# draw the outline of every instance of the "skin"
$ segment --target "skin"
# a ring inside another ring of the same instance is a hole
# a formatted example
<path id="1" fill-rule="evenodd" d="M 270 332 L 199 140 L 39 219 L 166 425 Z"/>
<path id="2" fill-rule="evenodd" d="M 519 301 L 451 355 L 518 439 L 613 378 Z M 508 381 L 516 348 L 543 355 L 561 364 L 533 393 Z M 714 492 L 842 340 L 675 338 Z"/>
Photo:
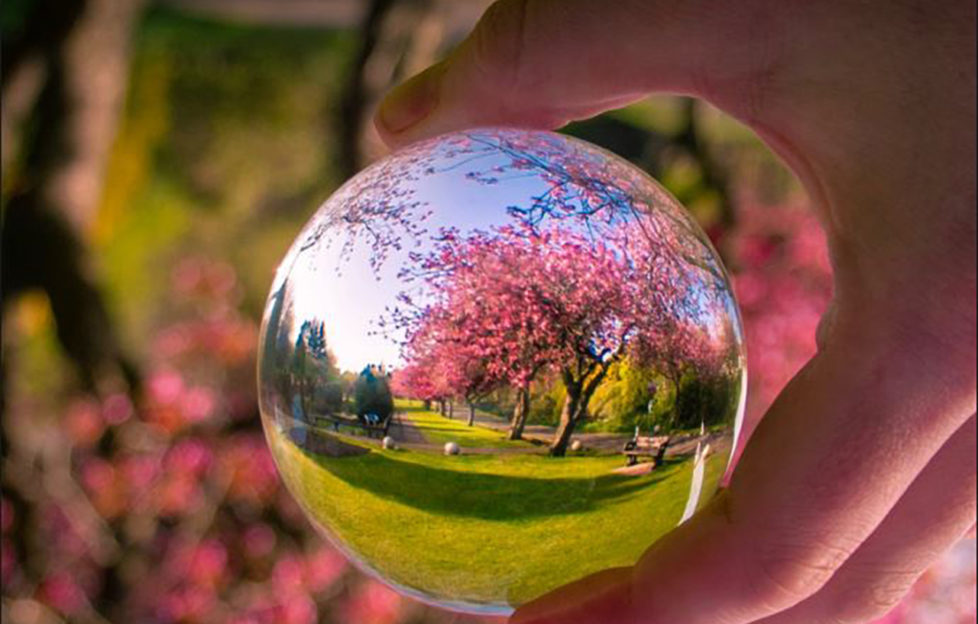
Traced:
<path id="1" fill-rule="evenodd" d="M 636 566 L 600 573 L 522 607 L 512 623 L 843 623 L 868 621 L 889 611 L 930 564 L 974 526 L 976 511 L 976 410 L 975 7 L 971 1 L 821 2 L 745 0 L 739 2 L 650 0 L 512 0 L 493 4 L 471 35 L 445 60 L 391 92 L 377 114 L 377 128 L 391 147 L 460 128 L 493 124 L 551 129 L 658 91 L 699 96 L 747 124 L 792 168 L 806 188 L 827 232 L 837 294 L 818 331 L 819 352 L 784 390 L 753 435 L 728 488 L 708 508 L 647 551 Z"/>

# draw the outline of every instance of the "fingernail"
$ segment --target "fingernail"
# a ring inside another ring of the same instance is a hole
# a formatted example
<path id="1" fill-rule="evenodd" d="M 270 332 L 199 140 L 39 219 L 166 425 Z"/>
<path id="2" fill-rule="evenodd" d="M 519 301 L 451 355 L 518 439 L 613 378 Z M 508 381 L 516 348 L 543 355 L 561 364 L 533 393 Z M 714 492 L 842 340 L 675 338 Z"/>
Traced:
<path id="1" fill-rule="evenodd" d="M 402 132 L 415 125 L 430 115 L 436 107 L 438 100 L 441 73 L 441 66 L 436 64 L 393 90 L 386 97 L 380 106 L 378 116 L 380 122 L 388 132 L 394 134 Z"/>

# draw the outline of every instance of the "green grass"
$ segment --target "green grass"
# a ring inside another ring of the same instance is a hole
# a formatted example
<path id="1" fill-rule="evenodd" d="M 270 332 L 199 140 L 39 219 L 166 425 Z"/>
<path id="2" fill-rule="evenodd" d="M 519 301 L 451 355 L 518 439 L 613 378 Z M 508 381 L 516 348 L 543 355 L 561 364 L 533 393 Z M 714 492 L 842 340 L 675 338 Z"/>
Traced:
<path id="1" fill-rule="evenodd" d="M 427 441 L 436 444 L 442 444 L 452 441 L 464 448 L 525 448 L 531 446 L 528 442 L 507 440 L 505 433 L 475 424 L 469 427 L 464 420 L 449 419 L 435 412 L 421 409 L 413 410 L 409 409 L 401 412 L 401 418 L 412 423 Z"/>
<path id="2" fill-rule="evenodd" d="M 460 600 L 504 611 L 566 583 L 604 568 L 632 564 L 651 543 L 675 526 L 685 506 L 691 472 L 691 461 L 670 462 L 648 475 L 629 477 L 610 472 L 623 464 L 621 456 L 552 458 L 534 454 L 489 454 L 449 457 L 405 450 L 372 452 L 358 457 L 332 458 L 312 456 L 290 443 L 272 427 L 272 447 L 285 481 L 312 517 L 385 578 L 439 600 Z M 720 453 L 708 459 L 706 485 L 716 482 L 725 465 Z"/>

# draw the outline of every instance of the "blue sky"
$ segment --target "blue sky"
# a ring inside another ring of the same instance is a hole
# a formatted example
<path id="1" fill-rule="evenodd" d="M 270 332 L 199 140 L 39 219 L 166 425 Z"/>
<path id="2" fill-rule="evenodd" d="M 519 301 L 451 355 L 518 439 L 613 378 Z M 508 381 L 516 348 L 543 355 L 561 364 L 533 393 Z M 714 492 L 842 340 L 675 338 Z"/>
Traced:
<path id="1" fill-rule="evenodd" d="M 408 286 L 396 276 L 411 250 L 423 252 L 431 249 L 430 243 L 417 247 L 406 245 L 402 251 L 392 251 L 376 275 L 369 264 L 371 247 L 361 237 L 347 259 L 340 260 L 342 241 L 324 242 L 299 254 L 293 267 L 291 275 L 295 315 L 300 319 L 314 317 L 324 321 L 328 346 L 336 356 L 338 366 L 344 370 L 359 371 L 368 363 L 396 366 L 400 363 L 398 341 L 379 335 L 370 335 L 377 331 L 376 320 L 397 303 L 394 297 Z M 487 229 L 510 222 L 505 207 L 515 204 L 526 204 L 531 196 L 542 191 L 546 185 L 537 177 L 521 177 L 495 185 L 485 185 L 463 177 L 473 167 L 462 167 L 424 177 L 412 184 L 419 200 L 427 202 L 432 214 L 425 222 L 429 237 L 443 227 L 455 226 L 463 235 L 476 229 Z M 501 154 L 489 154 L 479 160 L 479 169 L 484 170 L 507 161 Z M 450 166 L 453 162 L 446 160 L 435 167 Z M 334 268 L 343 267 L 338 277 Z"/>

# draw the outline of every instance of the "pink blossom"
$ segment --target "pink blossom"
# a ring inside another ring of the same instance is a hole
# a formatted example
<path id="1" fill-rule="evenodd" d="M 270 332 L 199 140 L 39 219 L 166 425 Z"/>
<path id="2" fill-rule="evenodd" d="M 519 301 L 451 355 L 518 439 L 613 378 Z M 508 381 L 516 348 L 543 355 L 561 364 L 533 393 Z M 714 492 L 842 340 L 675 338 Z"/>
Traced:
<path id="1" fill-rule="evenodd" d="M 300 594 L 305 591 L 303 562 L 300 556 L 293 553 L 279 557 L 273 569 L 271 578 L 272 584 L 277 594 L 286 595 Z"/>
<path id="2" fill-rule="evenodd" d="M 12 583 L 19 566 L 14 550 L 13 544 L 7 538 L 0 541 L 0 586 L 5 587 Z"/>
<path id="3" fill-rule="evenodd" d="M 102 408 L 102 415 L 107 423 L 111 425 L 118 425 L 124 422 L 130 418 L 133 412 L 133 406 L 127 394 L 121 393 L 116 393 L 109 396 L 103 401 Z"/>
<path id="4" fill-rule="evenodd" d="M 361 624 L 392 624 L 399 619 L 402 599 L 394 592 L 376 581 L 371 580 L 364 583 L 340 608 L 340 612 L 343 616 L 343 621 Z"/>
<path id="5" fill-rule="evenodd" d="M 147 386 L 150 399 L 158 403 L 164 404 L 176 402 L 184 390 L 184 385 L 182 377 L 176 372 L 169 370 L 161 370 L 153 374 L 147 382 Z"/>
<path id="6" fill-rule="evenodd" d="M 213 459 L 213 453 L 203 441 L 197 438 L 188 438 L 176 443 L 167 453 L 164 459 L 165 469 L 181 473 L 194 474 L 200 474 L 208 469 Z"/>
<path id="7" fill-rule="evenodd" d="M 309 592 L 314 593 L 320 592 L 332 586 L 349 568 L 346 559 L 334 549 L 327 547 L 322 547 L 313 553 L 306 556 L 304 573 L 306 586 Z"/>
<path id="8" fill-rule="evenodd" d="M 185 392 L 180 402 L 182 410 L 187 420 L 192 423 L 203 421 L 211 415 L 215 408 L 217 402 L 213 391 L 205 387 L 198 386 L 191 388 Z"/>
<path id="9" fill-rule="evenodd" d="M 289 595 L 284 600 L 278 611 L 278 617 L 277 622 L 284 624 L 314 624 L 317 619 L 317 611 L 315 603 L 308 597 L 303 595 Z"/>
<path id="10" fill-rule="evenodd" d="M 74 401 L 69 405 L 64 418 L 64 425 L 69 437 L 74 445 L 81 447 L 88 447 L 98 441 L 105 429 L 105 423 L 97 402 L 92 399 L 86 398 Z"/>
<path id="11" fill-rule="evenodd" d="M 41 583 L 38 589 L 38 599 L 67 615 L 78 614 L 87 604 L 87 598 L 83 589 L 74 579 L 71 574 L 64 572 L 57 572 L 47 576 Z"/>
<path id="12" fill-rule="evenodd" d="M 241 535 L 244 553 L 249 557 L 257 559 L 268 556 L 274 548 L 276 543 L 276 533 L 266 524 L 261 523 L 247 526 Z"/>
<path id="13" fill-rule="evenodd" d="M 227 572 L 228 555 L 225 547 L 219 540 L 211 539 L 203 542 L 194 549 L 187 567 L 188 579 L 199 586 L 216 587 L 224 579 Z"/>

